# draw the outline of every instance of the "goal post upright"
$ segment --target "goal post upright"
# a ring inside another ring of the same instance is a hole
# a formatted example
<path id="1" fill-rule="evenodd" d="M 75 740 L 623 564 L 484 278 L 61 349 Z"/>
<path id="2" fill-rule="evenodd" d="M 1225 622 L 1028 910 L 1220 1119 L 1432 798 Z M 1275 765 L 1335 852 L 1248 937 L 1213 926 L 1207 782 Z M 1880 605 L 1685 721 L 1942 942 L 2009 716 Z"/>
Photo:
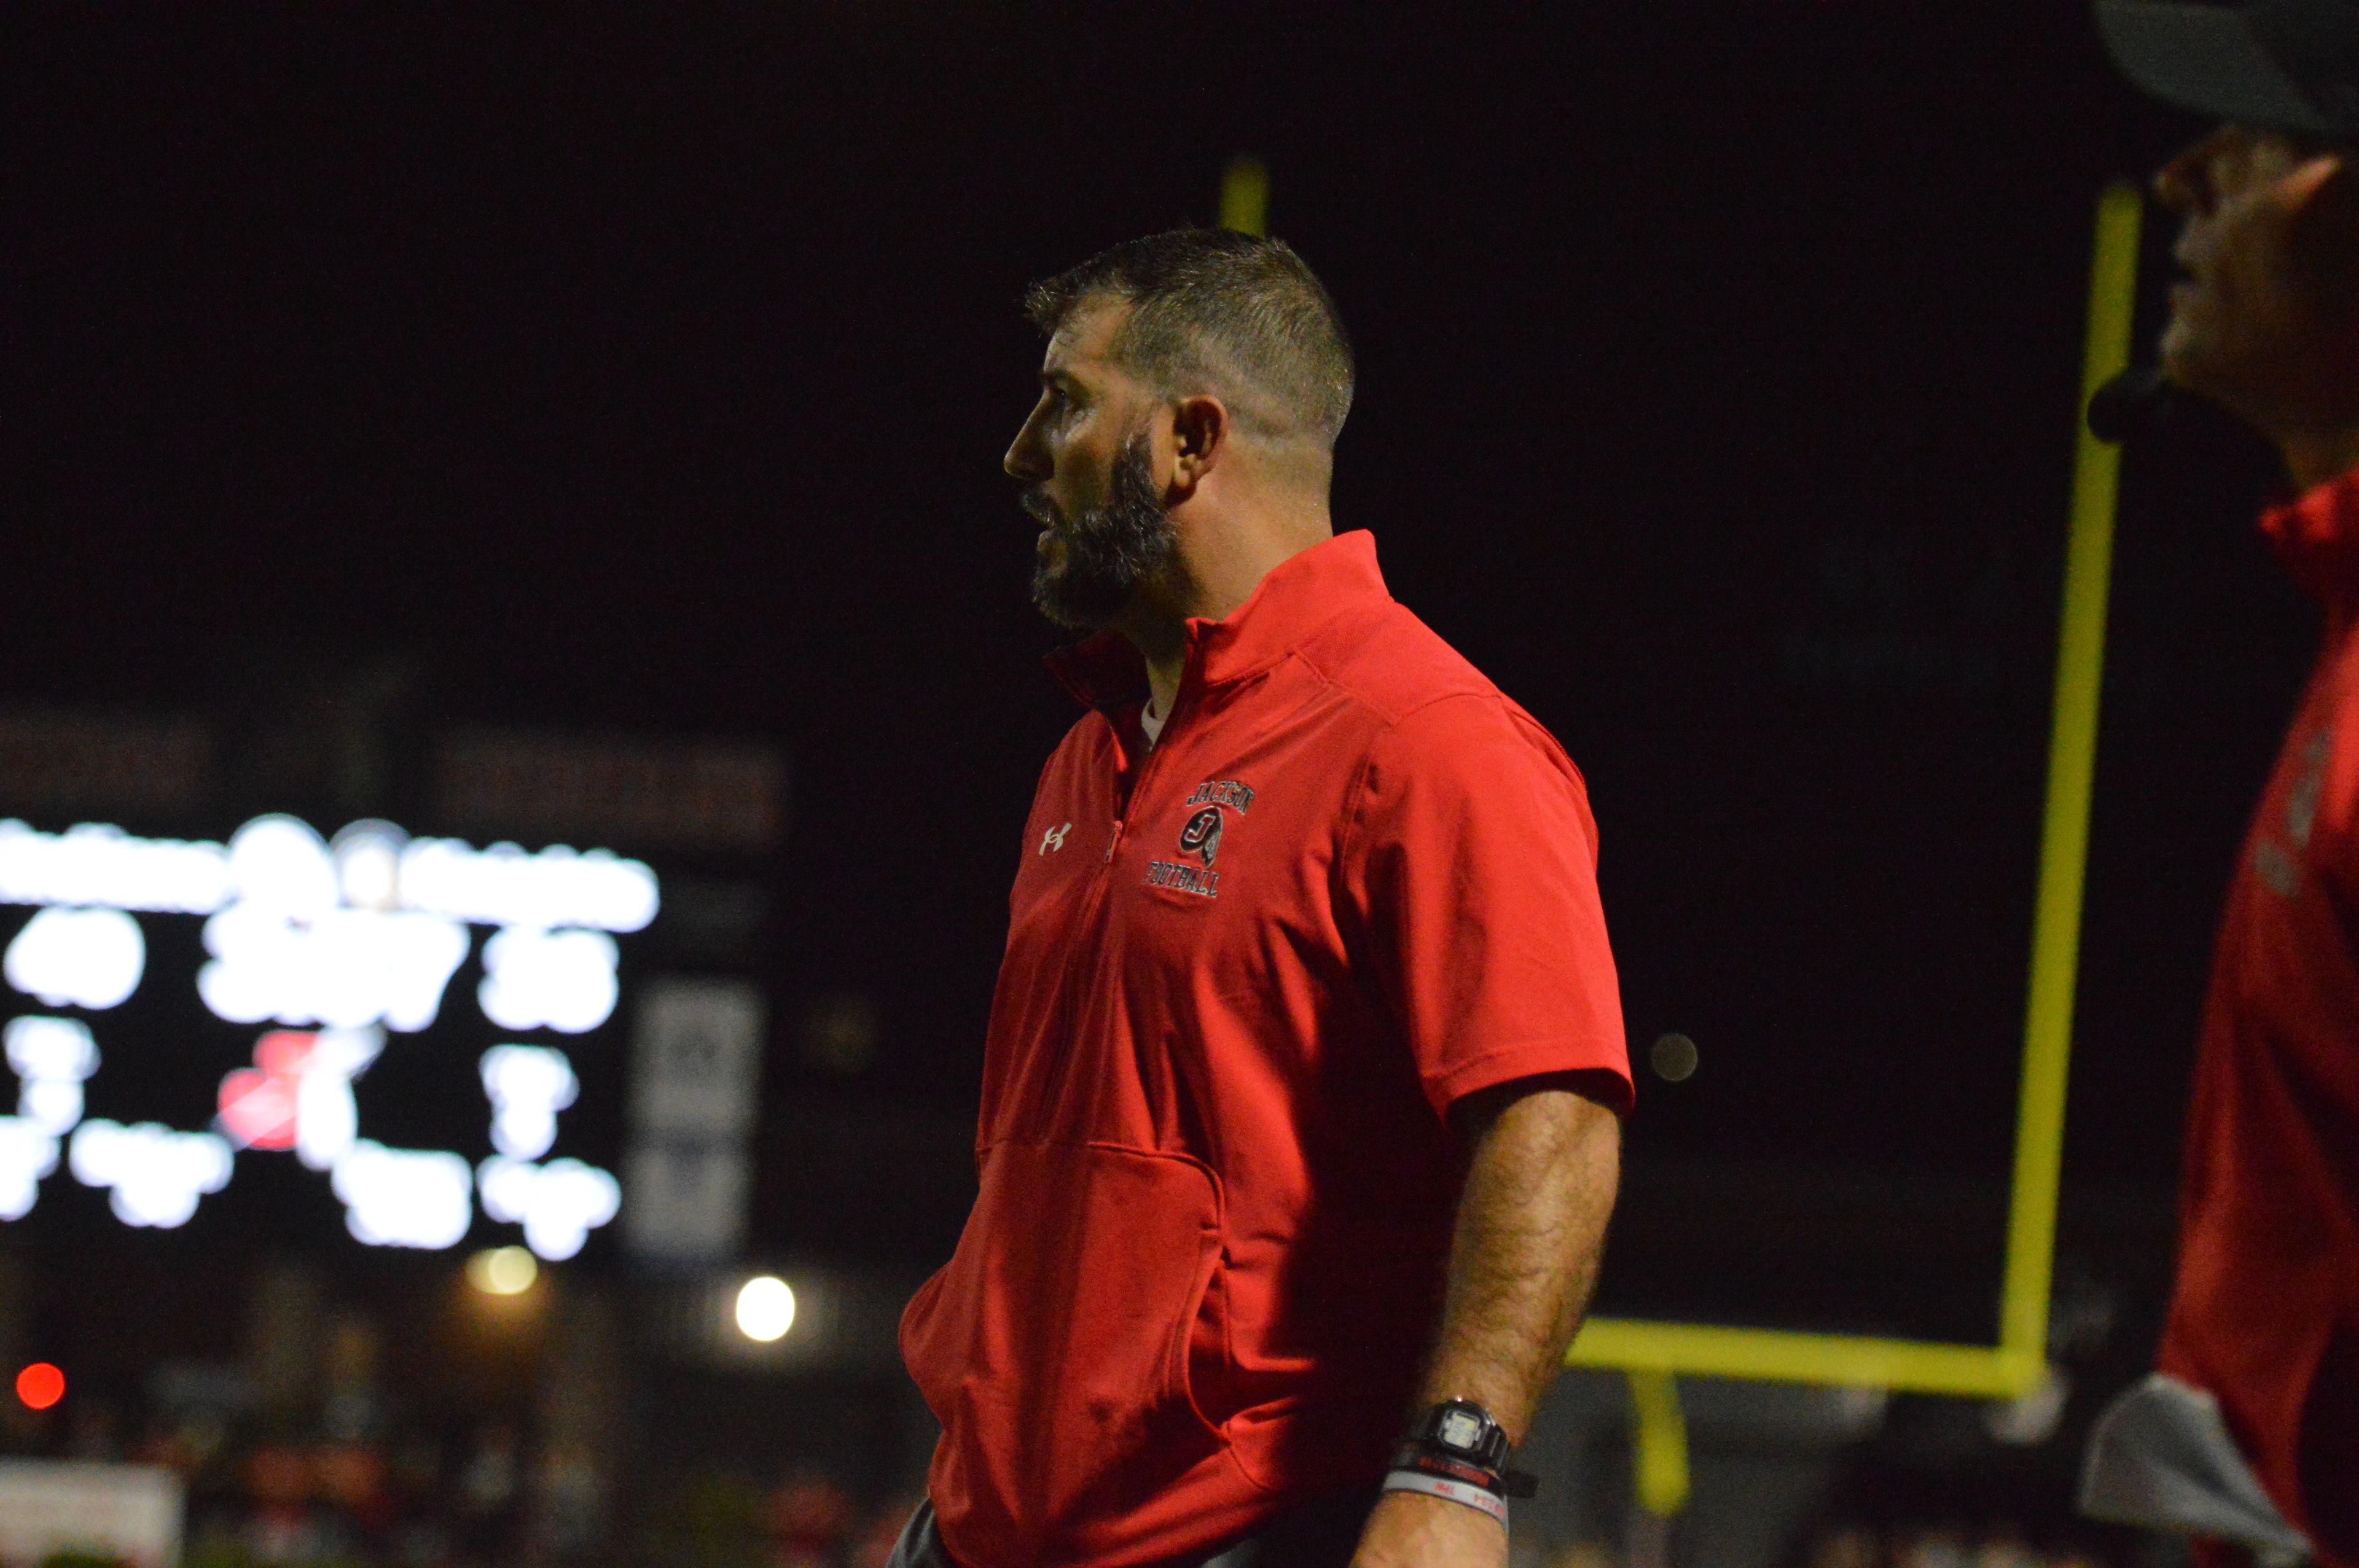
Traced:
<path id="1" fill-rule="evenodd" d="M 1653 1419 L 1633 1422 L 1658 1498 L 1685 1498 L 1686 1444 L 1673 1441 L 1662 1407 L 1681 1375 L 1839 1385 L 1995 1400 L 2020 1397 L 2044 1379 L 2066 1096 L 2078 965 L 2120 452 L 2090 434 L 2082 416 L 2091 395 L 2128 364 L 2143 205 L 2136 187 L 2115 182 L 2097 201 L 2070 514 L 2004 1267 L 1995 1345 L 1966 1345 L 1647 1320 L 1597 1318 L 1586 1324 L 1567 1356 L 1568 1367 L 1621 1370 L 1630 1377 L 1635 1409 Z"/>

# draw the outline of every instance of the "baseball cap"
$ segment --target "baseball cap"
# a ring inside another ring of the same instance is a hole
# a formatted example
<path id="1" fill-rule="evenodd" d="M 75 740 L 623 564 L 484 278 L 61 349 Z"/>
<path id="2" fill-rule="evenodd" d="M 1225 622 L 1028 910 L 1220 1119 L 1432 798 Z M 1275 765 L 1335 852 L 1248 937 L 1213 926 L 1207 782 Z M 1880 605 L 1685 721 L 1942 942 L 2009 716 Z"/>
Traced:
<path id="1" fill-rule="evenodd" d="M 2097 20 L 2108 51 L 2124 74 L 2154 98 L 2216 119 L 2264 129 L 2359 140 L 2359 0 L 2251 0 L 2242 5 L 2199 4 L 2191 0 L 2096 0 Z"/>

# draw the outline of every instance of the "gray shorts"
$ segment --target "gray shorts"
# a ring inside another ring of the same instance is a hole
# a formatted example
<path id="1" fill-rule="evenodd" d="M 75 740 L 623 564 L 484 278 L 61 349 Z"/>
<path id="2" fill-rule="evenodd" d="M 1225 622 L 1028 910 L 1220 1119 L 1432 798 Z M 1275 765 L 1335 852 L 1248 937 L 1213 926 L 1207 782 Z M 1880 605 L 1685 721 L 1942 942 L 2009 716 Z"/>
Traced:
<path id="1" fill-rule="evenodd" d="M 1373 1495 L 1355 1495 L 1304 1504 L 1251 1535 L 1208 1558 L 1173 1564 L 1169 1568 L 1347 1568 L 1375 1498 Z M 941 1546 L 930 1502 L 923 1502 L 913 1514 L 888 1561 L 887 1568 L 961 1568 Z"/>

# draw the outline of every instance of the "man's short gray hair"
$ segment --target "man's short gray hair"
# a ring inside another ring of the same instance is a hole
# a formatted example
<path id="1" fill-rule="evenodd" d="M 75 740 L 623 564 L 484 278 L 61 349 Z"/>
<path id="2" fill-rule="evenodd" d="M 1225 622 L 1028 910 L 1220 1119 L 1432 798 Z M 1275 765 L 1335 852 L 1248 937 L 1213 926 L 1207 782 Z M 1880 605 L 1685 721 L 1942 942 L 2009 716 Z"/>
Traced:
<path id="1" fill-rule="evenodd" d="M 1310 268 L 1284 242 L 1226 231 L 1188 228 L 1125 242 L 1029 288 L 1025 298 L 1026 314 L 1051 336 L 1084 306 L 1104 299 L 1129 307 L 1110 350 L 1115 361 L 1174 397 L 1210 392 L 1221 396 L 1243 427 L 1266 437 L 1311 439 L 1332 449 L 1350 409 L 1356 373 L 1352 350 L 1333 301 Z"/>

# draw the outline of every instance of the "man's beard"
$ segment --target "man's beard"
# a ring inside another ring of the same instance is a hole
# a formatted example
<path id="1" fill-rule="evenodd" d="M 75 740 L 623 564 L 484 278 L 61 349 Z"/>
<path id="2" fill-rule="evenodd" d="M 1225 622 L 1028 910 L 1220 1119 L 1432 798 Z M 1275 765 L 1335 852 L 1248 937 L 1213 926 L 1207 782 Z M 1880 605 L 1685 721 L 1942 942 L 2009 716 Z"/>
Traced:
<path id="1" fill-rule="evenodd" d="M 1139 586 L 1164 569 L 1176 549 L 1176 533 L 1156 485 L 1144 434 L 1126 438 L 1114 460 L 1108 503 L 1068 518 L 1039 485 L 1027 487 L 1018 497 L 1021 505 L 1063 548 L 1055 566 L 1045 536 L 1036 562 L 1031 592 L 1034 605 L 1051 621 L 1069 629 L 1093 633 L 1107 627 L 1131 601 Z"/>

